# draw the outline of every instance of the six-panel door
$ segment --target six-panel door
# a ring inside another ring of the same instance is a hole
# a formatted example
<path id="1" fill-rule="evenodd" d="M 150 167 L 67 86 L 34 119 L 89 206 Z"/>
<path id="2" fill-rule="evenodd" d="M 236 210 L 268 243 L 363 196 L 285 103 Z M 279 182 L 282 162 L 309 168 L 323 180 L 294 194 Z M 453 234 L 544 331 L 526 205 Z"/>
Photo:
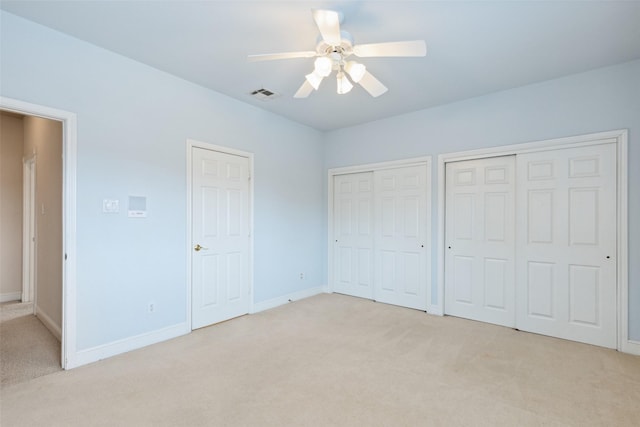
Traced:
<path id="1" fill-rule="evenodd" d="M 427 164 L 364 172 L 336 175 L 333 184 L 333 226 L 334 230 L 333 267 L 333 291 L 383 302 L 423 310 L 427 310 L 428 266 L 427 229 L 428 225 L 427 198 Z"/>
<path id="2" fill-rule="evenodd" d="M 592 146 L 517 155 L 519 197 L 517 205 L 518 216 L 517 309 L 517 324 L 519 329 L 612 348 L 616 346 L 616 148 L 613 143 Z"/>
<path id="3" fill-rule="evenodd" d="M 427 168 L 423 165 L 380 170 L 374 173 L 376 233 L 375 246 L 375 279 L 375 300 L 383 302 L 426 311 L 427 307 L 427 258 L 428 254 L 427 229 Z"/>
<path id="4" fill-rule="evenodd" d="M 373 232 L 374 227 L 373 172 L 364 172 L 334 176 L 334 272 L 333 291 L 363 298 L 373 299 L 373 241 L 374 237 Z"/>
<path id="5" fill-rule="evenodd" d="M 192 153 L 192 325 L 194 329 L 249 313 L 249 158 L 193 147 Z"/>
<path id="6" fill-rule="evenodd" d="M 445 273 L 445 313 L 462 317 L 511 327 L 515 325 L 515 304 L 514 297 L 515 283 L 514 262 L 515 236 L 515 164 L 514 155 L 446 163 Z"/>
<path id="7" fill-rule="evenodd" d="M 515 155 L 445 163 L 445 313 L 548 335 L 612 348 L 616 348 L 617 296 L 616 258 L 617 226 L 616 146 L 613 142 L 575 148 L 546 150 Z M 426 167 L 415 166 L 335 177 L 336 249 L 334 253 L 334 290 L 412 308 L 426 309 L 427 303 L 427 184 Z"/>

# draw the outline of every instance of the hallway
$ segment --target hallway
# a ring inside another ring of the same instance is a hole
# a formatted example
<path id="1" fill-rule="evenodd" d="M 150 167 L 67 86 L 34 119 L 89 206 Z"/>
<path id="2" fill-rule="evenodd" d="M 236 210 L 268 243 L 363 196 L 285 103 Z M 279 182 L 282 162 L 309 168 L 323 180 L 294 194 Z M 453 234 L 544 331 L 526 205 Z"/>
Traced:
<path id="1" fill-rule="evenodd" d="M 14 302 L 0 303 L 0 389 L 61 370 L 60 361 L 60 343 L 33 313 L 33 303 L 28 303 Z"/>

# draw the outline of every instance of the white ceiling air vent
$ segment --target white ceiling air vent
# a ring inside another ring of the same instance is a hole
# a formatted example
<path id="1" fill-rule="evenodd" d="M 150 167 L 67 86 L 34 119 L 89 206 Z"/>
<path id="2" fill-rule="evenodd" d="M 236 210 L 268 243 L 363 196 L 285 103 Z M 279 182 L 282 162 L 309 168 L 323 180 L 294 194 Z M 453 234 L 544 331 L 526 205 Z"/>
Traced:
<path id="1" fill-rule="evenodd" d="M 265 101 L 276 98 L 280 95 L 279 94 L 273 91 L 266 89 L 263 88 L 252 91 L 250 94 L 253 97 L 262 101 Z"/>

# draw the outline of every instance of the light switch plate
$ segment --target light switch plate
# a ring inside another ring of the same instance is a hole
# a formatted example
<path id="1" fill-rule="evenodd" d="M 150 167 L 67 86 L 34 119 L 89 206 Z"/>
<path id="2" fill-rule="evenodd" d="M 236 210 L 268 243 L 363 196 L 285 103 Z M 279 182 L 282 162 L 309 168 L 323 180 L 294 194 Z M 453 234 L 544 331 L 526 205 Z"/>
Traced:
<path id="1" fill-rule="evenodd" d="M 119 200 L 115 199 L 103 199 L 103 213 L 118 213 L 119 211 Z"/>

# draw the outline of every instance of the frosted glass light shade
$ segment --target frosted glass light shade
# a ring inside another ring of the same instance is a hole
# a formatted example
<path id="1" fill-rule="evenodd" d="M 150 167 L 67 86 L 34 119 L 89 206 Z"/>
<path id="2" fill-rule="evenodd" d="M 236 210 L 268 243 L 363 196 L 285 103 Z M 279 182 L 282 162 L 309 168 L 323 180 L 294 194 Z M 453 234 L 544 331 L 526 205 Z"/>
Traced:
<path id="1" fill-rule="evenodd" d="M 331 74 L 333 63 L 331 59 L 327 57 L 318 57 L 314 62 L 314 72 L 318 75 L 322 77 L 326 77 Z"/>
<path id="2" fill-rule="evenodd" d="M 315 71 L 305 76 L 306 79 L 311 85 L 315 90 L 318 90 L 320 84 L 323 79 L 323 76 L 318 75 Z"/>
<path id="3" fill-rule="evenodd" d="M 345 70 L 349 75 L 354 82 L 357 83 L 361 80 L 364 75 L 366 71 L 366 67 L 362 64 L 358 63 L 354 61 L 348 61 L 345 66 Z"/>
<path id="4" fill-rule="evenodd" d="M 337 93 L 340 94 L 345 94 L 349 92 L 353 87 L 353 86 L 347 77 L 343 72 L 339 72 L 337 75 Z"/>

